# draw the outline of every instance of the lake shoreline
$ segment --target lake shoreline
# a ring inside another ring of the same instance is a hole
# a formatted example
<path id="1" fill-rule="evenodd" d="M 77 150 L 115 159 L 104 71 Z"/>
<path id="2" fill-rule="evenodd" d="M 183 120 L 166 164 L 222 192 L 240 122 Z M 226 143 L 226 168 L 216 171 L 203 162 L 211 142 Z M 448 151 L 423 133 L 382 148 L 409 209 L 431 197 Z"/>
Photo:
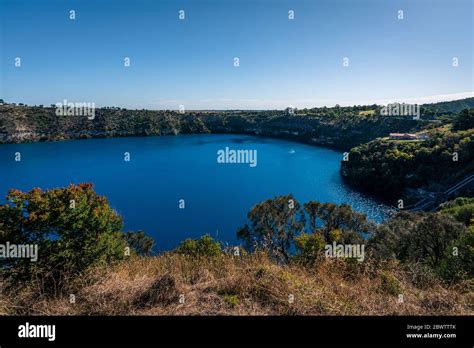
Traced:
<path id="1" fill-rule="evenodd" d="M 118 109 L 97 109 L 93 120 L 77 116 L 56 116 L 54 108 L 7 105 L 0 105 L 0 143 L 15 143 L 86 138 L 121 137 L 135 136 L 197 134 L 235 134 L 265 136 L 332 148 L 348 151 L 353 147 L 380 137 L 386 136 L 393 131 L 411 131 L 427 125 L 430 121 L 382 116 L 363 116 L 347 115 L 336 117 L 325 114 L 290 114 L 280 111 L 258 111 L 252 112 L 234 111 L 212 112 L 192 112 L 182 113 L 171 111 L 132 110 Z"/>

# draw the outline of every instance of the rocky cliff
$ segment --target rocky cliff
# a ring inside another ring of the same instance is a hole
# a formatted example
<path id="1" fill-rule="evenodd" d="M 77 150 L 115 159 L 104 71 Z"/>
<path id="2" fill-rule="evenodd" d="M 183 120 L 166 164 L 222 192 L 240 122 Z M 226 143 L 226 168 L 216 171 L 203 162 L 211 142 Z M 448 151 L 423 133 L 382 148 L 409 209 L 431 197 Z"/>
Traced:
<path id="1" fill-rule="evenodd" d="M 54 108 L 6 105 L 0 105 L 0 143 L 12 143 L 102 137 L 169 135 L 204 133 L 233 133 L 259 135 L 286 139 L 345 150 L 379 137 L 386 136 L 391 132 L 405 132 L 417 130 L 428 125 L 428 121 L 418 121 L 407 118 L 376 116 L 366 116 L 355 114 L 345 114 L 337 117 L 306 114 L 291 115 L 282 111 L 251 111 L 189 112 L 182 114 L 172 111 L 131 110 L 102 108 L 96 109 L 94 119 L 89 119 L 84 116 L 57 116 Z"/>

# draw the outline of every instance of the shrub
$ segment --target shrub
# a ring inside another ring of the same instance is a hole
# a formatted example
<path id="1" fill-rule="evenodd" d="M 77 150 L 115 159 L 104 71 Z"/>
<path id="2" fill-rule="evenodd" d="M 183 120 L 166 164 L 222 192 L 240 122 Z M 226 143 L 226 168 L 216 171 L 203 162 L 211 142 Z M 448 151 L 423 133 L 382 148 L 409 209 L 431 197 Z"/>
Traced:
<path id="1" fill-rule="evenodd" d="M 458 221 L 464 223 L 467 227 L 474 218 L 474 198 L 459 197 L 454 200 L 449 202 L 442 205 L 441 212 L 452 216 Z"/>
<path id="2" fill-rule="evenodd" d="M 438 271 L 442 278 L 448 282 L 455 282 L 464 279 L 474 278 L 474 226 L 472 226 L 467 230 L 446 249 L 444 256 L 439 267 Z"/>
<path id="3" fill-rule="evenodd" d="M 329 242 L 338 242 L 340 241 L 342 236 L 342 232 L 338 229 L 334 229 L 336 230 L 332 230 L 329 234 Z"/>
<path id="4" fill-rule="evenodd" d="M 437 275 L 433 269 L 425 264 L 421 263 L 406 263 L 402 265 L 402 269 L 406 275 L 411 284 L 420 289 L 426 289 L 430 288 L 439 283 L 439 279 Z"/>
<path id="5" fill-rule="evenodd" d="M 154 242 L 154 240 L 146 235 L 142 230 L 137 232 L 126 232 L 125 236 L 127 243 L 138 255 L 144 256 L 148 256 L 151 254 Z"/>
<path id="6" fill-rule="evenodd" d="M 222 251 L 220 242 L 216 241 L 209 235 L 205 235 L 197 239 L 187 239 L 181 243 L 174 251 L 180 254 L 198 256 L 214 256 L 221 255 Z"/>
<path id="7" fill-rule="evenodd" d="M 236 295 L 226 295 L 225 294 L 224 299 L 229 306 L 233 308 L 239 305 L 240 303 L 239 297 Z"/>
<path id="8" fill-rule="evenodd" d="M 381 292 L 389 294 L 394 296 L 398 296 L 401 292 L 401 288 L 397 279 L 391 274 L 387 272 L 383 272 L 381 276 L 381 283 L 379 289 Z"/>
<path id="9" fill-rule="evenodd" d="M 296 256 L 295 260 L 306 264 L 310 264 L 315 262 L 322 255 L 326 242 L 324 238 L 321 234 L 317 233 L 310 234 L 306 233 L 302 233 L 297 237 L 295 237 Z"/>

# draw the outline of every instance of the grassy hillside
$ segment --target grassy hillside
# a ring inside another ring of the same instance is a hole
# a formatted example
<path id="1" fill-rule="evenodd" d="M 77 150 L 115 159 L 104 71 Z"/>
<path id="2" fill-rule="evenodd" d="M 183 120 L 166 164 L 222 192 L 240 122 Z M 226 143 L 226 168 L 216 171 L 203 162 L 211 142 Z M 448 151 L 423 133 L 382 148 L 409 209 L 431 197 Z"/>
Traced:
<path id="1" fill-rule="evenodd" d="M 386 264 L 382 267 L 375 264 L 356 265 L 336 260 L 327 260 L 312 269 L 296 264 L 285 265 L 276 263 L 263 253 L 236 257 L 228 255 L 197 257 L 173 254 L 144 258 L 138 257 L 88 274 L 79 280 L 80 285 L 75 293 L 75 303 L 70 303 L 70 293 L 52 297 L 42 293 L 40 280 L 33 282 L 29 288 L 11 295 L 0 297 L 0 314 L 7 315 L 23 313 L 43 315 L 420 315 L 424 314 L 449 315 L 473 315 L 472 295 L 458 287 L 447 287 L 437 280 L 425 278 L 418 269 L 403 269 L 396 264 Z M 403 303 L 399 303 L 399 293 L 403 293 Z M 184 295 L 184 303 L 180 303 L 180 294 Z M 291 294 L 295 300 L 290 303 Z"/>

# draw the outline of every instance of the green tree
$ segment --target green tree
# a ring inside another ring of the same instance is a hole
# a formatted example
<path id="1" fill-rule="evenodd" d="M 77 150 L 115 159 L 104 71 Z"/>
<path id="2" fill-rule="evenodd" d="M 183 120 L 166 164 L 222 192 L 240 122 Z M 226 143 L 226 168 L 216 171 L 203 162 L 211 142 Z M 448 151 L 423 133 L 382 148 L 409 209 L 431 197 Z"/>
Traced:
<path id="1" fill-rule="evenodd" d="M 428 214 L 425 218 L 420 221 L 410 237 L 411 242 L 409 245 L 409 250 L 408 254 L 411 259 L 418 260 L 426 260 L 431 266 L 435 267 L 439 266 L 449 244 L 458 238 L 465 229 L 463 225 L 459 223 L 452 218 L 441 214 Z"/>
<path id="2" fill-rule="evenodd" d="M 246 225 L 237 232 L 238 238 L 243 240 L 249 248 L 257 247 L 268 251 L 274 257 L 288 261 L 290 257 L 290 249 L 293 244 L 293 238 L 301 232 L 305 225 L 304 217 L 301 211 L 300 205 L 291 194 L 277 197 L 265 201 L 258 204 L 252 208 L 248 215 L 250 221 L 250 225 Z"/>
<path id="3" fill-rule="evenodd" d="M 453 129 L 456 130 L 464 130 L 473 129 L 474 127 L 474 109 L 464 109 L 457 117 L 454 122 L 453 125 Z"/>
<path id="4" fill-rule="evenodd" d="M 376 226 L 367 219 L 366 215 L 356 212 L 347 204 L 338 205 L 333 203 L 320 203 L 315 201 L 311 201 L 304 204 L 304 209 L 312 232 L 321 232 L 327 241 L 332 240 L 331 233 L 337 229 L 340 233 L 339 241 L 345 243 L 359 243 L 363 241 L 365 236 L 366 237 L 374 232 Z"/>
<path id="5" fill-rule="evenodd" d="M 372 254 L 378 258 L 385 259 L 393 259 L 406 260 L 410 257 L 407 252 L 410 242 L 410 233 L 416 228 L 418 221 L 422 219 L 425 213 L 414 213 L 401 211 L 397 214 L 387 221 L 379 225 L 373 235 L 368 241 L 368 249 L 373 250 Z"/>
<path id="6" fill-rule="evenodd" d="M 378 255 L 384 258 L 393 257 L 405 262 L 421 262 L 426 264 L 435 269 L 439 266 L 449 245 L 458 238 L 465 230 L 465 226 L 450 216 L 440 213 L 412 213 L 404 212 L 397 215 L 379 227 L 373 238 L 369 239 L 369 247 L 373 250 L 375 255 Z"/>
<path id="7" fill-rule="evenodd" d="M 106 198 L 95 193 L 91 184 L 83 184 L 75 185 L 71 184 L 68 188 L 45 190 L 36 188 L 28 192 L 22 192 L 18 190 L 11 190 L 7 196 L 7 203 L 0 206 L 0 243 L 33 244 L 38 246 L 38 259 L 35 263 L 28 259 L 17 259 L 9 258 L 2 260 L 4 275 L 13 281 L 28 281 L 33 275 L 37 278 L 42 278 L 45 284 L 56 288 L 92 266 L 104 265 L 124 258 L 127 242 L 125 235 L 121 232 L 122 226 L 122 218 L 109 206 Z"/>

